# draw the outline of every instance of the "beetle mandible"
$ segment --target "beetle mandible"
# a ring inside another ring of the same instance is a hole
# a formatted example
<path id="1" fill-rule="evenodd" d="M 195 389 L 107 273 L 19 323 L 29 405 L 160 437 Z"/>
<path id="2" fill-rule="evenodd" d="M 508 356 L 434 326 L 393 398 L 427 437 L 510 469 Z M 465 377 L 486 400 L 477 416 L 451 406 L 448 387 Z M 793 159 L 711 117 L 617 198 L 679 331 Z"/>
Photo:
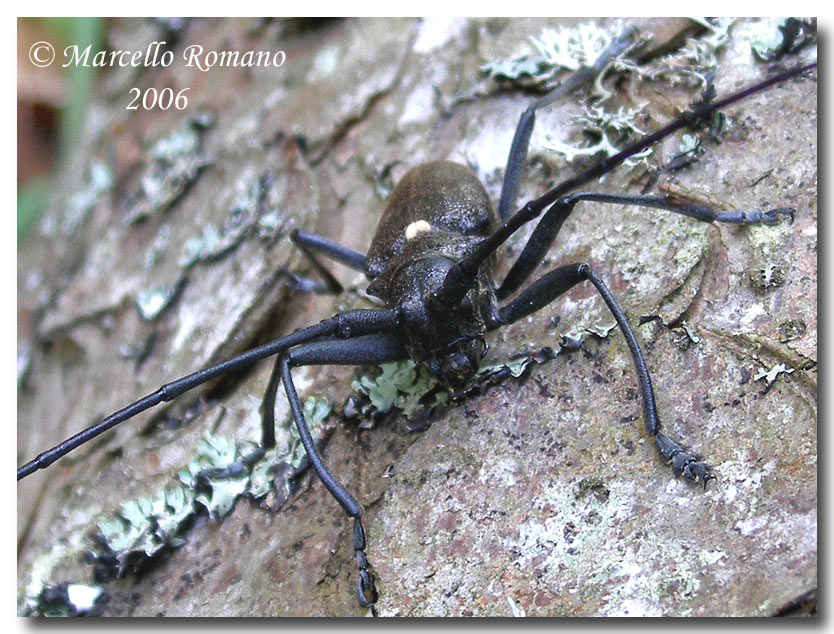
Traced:
<path id="1" fill-rule="evenodd" d="M 465 379 L 473 364 L 473 355 L 479 355 L 481 348 L 478 339 L 472 336 L 481 333 L 461 333 L 462 342 L 448 341 L 448 344 L 457 346 L 464 341 L 472 342 L 469 348 L 464 347 L 445 357 L 445 361 L 438 361 L 438 363 L 446 363 L 445 367 L 435 368 L 438 372 L 451 380 L 458 375 L 461 380 Z M 408 223 L 397 232 L 397 239 L 402 239 L 406 245 L 417 244 L 430 238 L 437 229 L 436 224 L 428 220 L 429 231 L 420 231 L 425 227 L 417 223 Z M 406 230 L 408 226 L 412 226 L 412 241 L 406 240 Z M 314 349 L 308 349 L 308 354 L 317 354 Z M 377 283 L 377 289 L 382 288 L 382 282 Z M 417 218 L 416 221 L 425 220 L 425 218 Z M 423 316 L 416 313 L 415 318 Z M 473 305 L 478 305 L 478 301 L 474 301 Z M 427 361 L 433 361 L 430 357 Z M 427 170 L 434 168 L 423 168 Z M 423 173 L 418 171 L 417 175 Z M 419 340 L 415 345 L 420 344 Z M 415 354 L 419 354 L 418 350 Z"/>

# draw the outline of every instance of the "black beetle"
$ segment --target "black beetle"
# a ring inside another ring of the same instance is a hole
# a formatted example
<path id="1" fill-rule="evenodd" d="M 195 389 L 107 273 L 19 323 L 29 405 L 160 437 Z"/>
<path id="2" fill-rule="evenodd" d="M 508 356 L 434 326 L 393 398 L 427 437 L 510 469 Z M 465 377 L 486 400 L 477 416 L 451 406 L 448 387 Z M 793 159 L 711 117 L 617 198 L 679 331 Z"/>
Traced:
<path id="1" fill-rule="evenodd" d="M 438 373 L 451 379 L 460 374 L 460 380 L 464 380 L 469 371 L 469 367 L 472 363 L 472 358 L 473 354 L 480 354 L 480 345 L 477 341 L 477 337 L 473 338 L 469 336 L 475 333 L 463 333 L 467 336 L 464 338 L 477 343 L 476 347 L 470 350 L 465 350 L 455 353 L 463 356 L 451 356 L 446 358 L 449 364 L 446 368 L 435 368 Z M 420 234 L 420 227 L 415 227 L 414 231 Z M 450 340 L 449 344 L 456 343 Z M 381 282 L 378 282 L 378 289 Z M 397 236 L 397 231 L 393 233 Z M 429 357 L 427 360 L 432 361 Z"/>

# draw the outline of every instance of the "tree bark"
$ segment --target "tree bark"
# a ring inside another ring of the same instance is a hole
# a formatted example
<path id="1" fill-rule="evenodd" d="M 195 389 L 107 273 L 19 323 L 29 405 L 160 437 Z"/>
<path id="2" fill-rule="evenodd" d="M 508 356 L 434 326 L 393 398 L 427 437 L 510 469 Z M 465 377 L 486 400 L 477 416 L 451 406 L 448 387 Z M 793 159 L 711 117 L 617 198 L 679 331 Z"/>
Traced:
<path id="1" fill-rule="evenodd" d="M 729 210 L 794 206 L 796 221 L 761 227 L 710 226 L 658 211 L 583 203 L 567 221 L 541 272 L 562 263 L 590 261 L 636 325 L 640 316 L 660 316 L 637 329 L 652 374 L 664 430 L 702 454 L 719 475 L 706 492 L 673 476 L 644 431 L 633 365 L 621 333 L 585 338 L 584 350 L 535 367 L 525 381 L 509 381 L 449 411 L 424 432 L 410 434 L 399 417 L 370 431 L 339 423 L 324 452 L 328 466 L 365 507 L 369 557 L 377 574 L 380 615 L 768 615 L 816 586 L 816 214 L 816 75 L 781 84 L 728 110 L 729 129 L 721 144 L 707 142 L 700 162 L 658 178 L 650 191 L 682 193 Z M 381 192 L 420 161 L 450 159 L 470 165 L 496 201 L 514 125 L 533 96 L 512 85 L 501 90 L 478 70 L 486 61 L 533 52 L 528 39 L 541 33 L 541 20 L 350 20 L 314 21 L 191 20 L 176 36 L 174 55 L 197 43 L 207 50 L 284 50 L 287 61 L 279 68 L 197 70 L 178 61 L 167 68 L 122 69 L 101 79 L 82 143 L 61 177 L 53 204 L 34 238 L 18 250 L 18 338 L 26 369 L 18 395 L 18 458 L 21 462 L 174 378 L 347 308 L 365 307 L 362 276 L 337 264 L 330 268 L 349 290 L 337 299 L 289 291 L 278 270 L 306 268 L 286 234 L 296 226 L 365 252 L 385 204 Z M 313 473 L 304 474 L 300 492 L 275 513 L 241 499 L 224 521 L 197 522 L 184 545 L 140 576 L 107 583 L 106 615 L 252 616 L 357 615 L 351 525 Z M 113 516 L 121 503 L 166 486 L 206 432 L 244 440 L 260 438 L 258 408 L 272 365 L 265 363 L 118 428 L 18 486 L 19 585 L 21 594 L 51 552 L 50 583 L 90 580 L 90 567 L 78 560 L 97 516 Z M 557 344 L 559 336 L 614 322 L 589 284 L 491 337 L 490 360 L 502 361 L 519 350 Z M 583 134 L 570 117 L 580 112 L 576 94 L 540 112 L 518 204 L 540 194 L 577 169 L 542 146 Z M 750 41 L 765 22 L 740 21 L 718 52 L 718 95 L 727 95 L 768 75 L 768 68 L 751 54 Z M 695 99 L 697 92 L 631 78 L 615 88 L 630 106 L 646 102 L 644 130 L 656 129 Z M 303 391 L 343 403 L 358 369 L 329 366 L 298 371 Z M 189 88 L 186 110 L 125 111 L 130 87 Z M 142 50 L 150 40 L 173 39 L 158 23 L 122 19 L 112 28 L 111 48 Z M 169 305 L 149 322 L 137 310 L 136 299 L 155 289 L 177 290 Z M 639 193 L 648 180 L 620 170 L 587 189 Z M 228 247 L 187 267 L 183 261 L 210 238 L 213 225 Z M 681 22 L 635 20 L 640 28 L 673 42 Z M 160 138 L 184 143 L 186 150 L 153 162 Z M 106 166 L 113 184 L 98 191 L 89 172 L 94 163 Z M 676 154 L 678 140 L 668 140 L 654 154 L 658 163 Z M 755 378 L 781 364 L 794 371 L 769 380 Z M 516 235 L 507 248 L 516 255 L 532 228 Z M 816 58 L 815 48 L 806 48 L 783 65 Z M 273 238 L 262 218 L 278 224 Z"/>

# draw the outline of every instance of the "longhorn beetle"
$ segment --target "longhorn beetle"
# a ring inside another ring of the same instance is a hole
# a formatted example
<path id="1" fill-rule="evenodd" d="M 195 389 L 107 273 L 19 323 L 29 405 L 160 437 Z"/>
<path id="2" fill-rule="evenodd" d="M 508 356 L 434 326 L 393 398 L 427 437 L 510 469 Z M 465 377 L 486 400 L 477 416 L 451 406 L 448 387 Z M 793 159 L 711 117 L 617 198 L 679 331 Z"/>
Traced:
<path id="1" fill-rule="evenodd" d="M 683 127 L 694 126 L 722 108 L 813 68 L 815 63 L 783 73 L 726 98 L 708 102 L 616 155 L 566 180 L 514 212 L 512 206 L 533 125 L 534 106 L 520 122 L 510 153 L 496 217 L 484 188 L 467 169 L 449 162 L 434 162 L 415 167 L 404 176 L 392 194 L 367 254 L 357 252 L 305 231 L 294 230 L 292 240 L 307 254 L 331 291 L 338 285 L 316 259 L 325 256 L 365 272 L 371 282 L 367 292 L 385 301 L 389 308 L 346 311 L 171 383 L 26 463 L 17 471 L 20 480 L 119 423 L 152 406 L 171 399 L 196 386 L 267 357 L 278 355 L 265 401 L 263 440 L 267 446 L 272 440 L 274 394 L 282 382 L 313 468 L 353 521 L 353 543 L 357 564 L 357 598 L 361 606 L 373 605 L 376 592 L 366 550 L 372 549 L 373 540 L 366 542 L 361 519 L 361 506 L 328 470 L 308 435 L 292 376 L 292 367 L 325 364 L 363 365 L 411 358 L 424 365 L 443 383 L 455 390 L 469 383 L 486 350 L 486 333 L 530 315 L 580 282 L 590 283 L 599 293 L 616 320 L 627 342 L 636 369 L 646 431 L 655 441 L 661 454 L 684 479 L 705 483 L 714 476 L 710 467 L 661 431 L 648 370 L 633 330 L 600 275 L 585 263 L 561 265 L 540 276 L 535 271 L 568 216 L 580 201 L 639 205 L 679 213 L 703 221 L 742 224 L 774 223 L 789 215 L 788 208 L 741 211 L 717 211 L 670 196 L 637 196 L 577 191 L 618 164 Z M 522 226 L 535 221 L 539 223 L 506 277 L 493 284 L 490 262 L 497 249 Z M 298 285 L 321 289 L 318 281 L 299 278 Z"/>

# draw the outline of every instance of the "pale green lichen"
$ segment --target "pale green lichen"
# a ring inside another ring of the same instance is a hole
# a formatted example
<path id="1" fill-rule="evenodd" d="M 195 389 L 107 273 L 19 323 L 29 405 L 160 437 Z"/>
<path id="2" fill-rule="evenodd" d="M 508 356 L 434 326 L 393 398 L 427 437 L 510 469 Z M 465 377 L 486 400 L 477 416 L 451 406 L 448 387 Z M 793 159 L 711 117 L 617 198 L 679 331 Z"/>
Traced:
<path id="1" fill-rule="evenodd" d="M 606 597 L 606 607 L 603 613 L 607 616 L 662 616 L 664 612 L 662 606 L 669 601 L 669 595 L 674 595 L 676 605 L 675 614 L 679 616 L 693 616 L 693 610 L 686 605 L 685 601 L 695 599 L 701 585 L 699 577 L 702 572 L 702 565 L 693 555 L 692 550 L 676 545 L 669 545 L 657 562 L 646 561 L 644 556 L 628 547 L 624 553 L 617 553 L 601 568 L 602 574 L 595 580 L 611 590 Z M 619 583 L 612 584 L 608 581 L 613 578 L 620 579 Z M 633 597 L 640 597 L 639 601 Z"/>
<path id="2" fill-rule="evenodd" d="M 539 37 L 530 37 L 531 41 L 547 64 L 553 67 L 559 67 L 571 71 L 575 71 L 581 68 L 593 66 L 599 56 L 613 41 L 614 32 L 619 31 L 619 25 L 613 29 L 603 28 L 593 23 L 581 23 L 573 27 L 560 26 L 554 29 L 548 28 L 543 29 Z"/>
<path id="3" fill-rule="evenodd" d="M 63 584 L 45 587 L 36 597 L 28 599 L 26 605 L 19 609 L 19 616 L 69 617 L 93 615 L 98 604 L 106 595 L 104 588 L 100 585 L 77 583 L 73 584 Z"/>
<path id="4" fill-rule="evenodd" d="M 701 342 L 701 338 L 696 329 L 688 325 L 687 320 L 683 320 L 679 329 L 674 329 L 675 341 L 677 347 L 683 351 L 688 350 L 691 344 L 697 344 Z"/>
<path id="5" fill-rule="evenodd" d="M 580 569 L 581 574 L 594 570 L 597 575 L 600 570 L 595 566 L 589 567 L 588 553 L 597 552 L 601 544 L 605 543 L 611 523 L 618 517 L 628 517 L 629 497 L 623 495 L 622 488 L 631 485 L 615 482 L 605 483 L 600 479 L 593 477 L 584 479 L 573 488 L 549 484 L 537 497 L 535 507 L 544 513 L 531 516 L 518 527 L 517 536 L 506 539 L 505 546 L 517 555 L 512 563 L 523 570 L 535 560 L 541 570 L 558 571 L 563 566 Z"/>
<path id="6" fill-rule="evenodd" d="M 83 187 L 72 194 L 63 215 L 59 229 L 60 234 L 65 237 L 73 235 L 78 228 L 82 224 L 88 213 L 103 194 L 112 187 L 113 177 L 110 168 L 100 161 L 93 161 L 89 167 L 87 181 Z M 51 232 L 48 226 L 46 231 Z"/>
<path id="7" fill-rule="evenodd" d="M 699 552 L 698 557 L 701 562 L 706 566 L 711 566 L 727 556 L 725 552 L 716 548 L 715 550 L 706 550 Z"/>
<path id="8" fill-rule="evenodd" d="M 305 453 L 295 427 L 285 421 L 281 426 L 288 431 L 288 440 L 254 460 L 260 451 L 257 444 L 207 434 L 198 445 L 196 455 L 177 474 L 179 484 L 123 504 L 118 517 L 98 522 L 98 541 L 104 550 L 93 557 L 100 563 L 115 565 L 117 576 L 133 570 L 165 548 L 176 548 L 184 543 L 182 532 L 201 507 L 216 521 L 230 513 L 239 498 L 245 494 L 257 499 L 267 494 L 272 484 L 270 474 L 279 464 L 285 464 L 284 476 L 288 479 L 297 475 L 304 463 Z M 304 402 L 305 417 L 313 435 L 318 438 L 325 434 L 324 424 L 332 409 L 326 399 L 311 397 Z"/>
<path id="9" fill-rule="evenodd" d="M 771 262 L 767 264 L 764 268 L 754 271 L 749 276 L 749 280 L 752 287 L 760 291 L 763 291 L 769 288 L 775 288 L 783 286 L 785 282 L 785 275 L 781 266 Z"/>
<path id="10" fill-rule="evenodd" d="M 136 306 L 141 318 L 146 321 L 153 321 L 160 316 L 165 309 L 169 306 L 181 288 L 183 281 L 177 283 L 158 286 L 148 289 L 144 289 L 137 292 L 135 300 Z"/>
<path id="11" fill-rule="evenodd" d="M 712 20 L 694 19 L 707 30 L 705 35 L 689 39 L 685 45 L 674 53 L 644 65 L 638 64 L 622 55 L 612 63 L 618 71 L 628 71 L 641 79 L 654 82 L 662 81 L 672 85 L 681 84 L 704 88 L 709 85 L 711 74 L 717 66 L 715 53 L 726 43 L 732 20 L 718 19 Z M 629 108 L 621 107 L 616 111 L 607 106 L 611 92 L 598 90 L 603 97 L 598 105 L 592 106 L 582 103 L 585 113 L 576 119 L 585 134 L 591 133 L 597 140 L 593 143 L 570 143 L 548 137 L 546 149 L 563 155 L 568 163 L 578 156 L 614 155 L 643 134 L 636 122 L 645 105 Z M 628 159 L 624 164 L 628 170 L 640 165 L 649 168 L 647 160 L 653 149 L 648 148 L 642 152 Z M 550 45 L 550 59 L 561 60 L 564 56 L 562 52 L 567 49 L 563 37 L 550 39 L 559 43 Z M 694 152 L 699 141 L 689 134 L 681 152 Z M 575 61 L 563 67 L 575 69 L 582 65 Z M 572 53 L 567 59 L 583 57 L 577 53 Z M 577 39 L 585 42 L 589 41 L 588 36 Z"/>
<path id="12" fill-rule="evenodd" d="M 795 368 L 788 367 L 783 363 L 779 363 L 770 368 L 769 370 L 761 367 L 753 378 L 753 380 L 758 381 L 765 380 L 768 388 L 770 388 L 780 375 L 785 374 L 785 375 L 792 374 L 795 370 Z"/>
<path id="13" fill-rule="evenodd" d="M 211 161 L 201 152 L 202 131 L 213 123 L 213 118 L 199 112 L 197 115 L 186 119 L 166 136 L 158 140 L 148 151 L 150 162 L 141 177 L 138 189 L 130 195 L 125 204 L 126 222 L 130 224 L 149 216 L 164 211 L 184 192 L 186 188 Z"/>
<path id="14" fill-rule="evenodd" d="M 735 21 L 735 18 L 689 18 L 706 29 L 706 33 L 688 39 L 683 46 L 671 53 L 644 64 L 638 64 L 626 58 L 618 59 L 615 63 L 615 69 L 629 71 L 635 76 L 647 81 L 665 83 L 671 86 L 681 85 L 704 88 L 709 84 L 709 76 L 717 67 L 717 52 L 729 41 L 729 31 Z"/>
<path id="15" fill-rule="evenodd" d="M 178 263 L 182 268 L 188 268 L 199 262 L 206 262 L 220 257 L 234 248 L 251 233 L 264 240 L 271 240 L 281 228 L 282 216 L 266 205 L 266 197 L 271 185 L 272 175 L 268 172 L 257 177 L 247 186 L 245 191 L 232 202 L 222 225 L 206 224 L 201 230 L 199 235 L 193 236 L 186 241 Z"/>
<path id="16" fill-rule="evenodd" d="M 554 72 L 554 68 L 541 57 L 528 55 L 512 59 L 499 60 L 485 64 L 481 67 L 481 72 L 489 74 L 495 80 L 523 81 L 528 79 L 535 83 L 542 83 L 550 79 Z"/>
<path id="17" fill-rule="evenodd" d="M 536 53 L 523 55 L 515 58 L 491 61 L 483 65 L 480 70 L 496 81 L 509 81 L 520 85 L 549 86 L 559 74 L 565 71 L 573 72 L 581 68 L 593 67 L 600 55 L 611 43 L 621 27 L 617 24 L 611 27 L 604 27 L 591 23 L 583 23 L 570 27 L 544 28 L 538 37 L 531 37 L 530 41 L 536 49 Z"/>
<path id="18" fill-rule="evenodd" d="M 461 398 L 470 391 L 494 380 L 499 381 L 510 377 L 519 378 L 532 363 L 542 363 L 554 357 L 557 353 L 550 349 L 543 349 L 536 353 L 498 364 L 481 367 L 476 374 L 471 386 L 461 394 L 453 395 L 444 389 L 426 367 L 411 360 L 381 365 L 379 373 L 376 377 L 363 376 L 352 383 L 352 389 L 367 403 L 359 406 L 359 413 L 365 417 L 381 415 L 395 409 L 401 411 L 407 418 L 412 416 L 421 408 L 431 409 L 448 402 L 453 398 Z M 346 416 L 350 416 L 352 412 L 346 411 Z"/>
<path id="19" fill-rule="evenodd" d="M 665 246 L 673 245 L 676 247 L 673 259 L 675 265 L 681 269 L 685 277 L 703 260 L 709 245 L 709 234 L 707 229 L 703 224 L 685 220 L 678 223 L 666 223 L 663 231 L 664 237 L 669 239 Z M 660 245 L 664 244 L 662 237 Z"/>
<path id="20" fill-rule="evenodd" d="M 407 417 L 412 415 L 420 405 L 420 400 L 432 389 L 437 386 L 437 382 L 424 365 L 418 366 L 414 361 L 408 360 L 402 362 L 383 364 L 377 377 L 373 379 L 364 375 L 352 383 L 352 388 L 355 392 L 367 396 L 375 410 L 380 413 L 386 413 L 394 407 L 402 411 Z M 435 400 L 434 405 L 439 403 Z"/>
<path id="21" fill-rule="evenodd" d="M 648 104 L 642 104 L 633 108 L 621 107 L 613 112 L 599 106 L 593 106 L 583 103 L 583 113 L 572 117 L 572 121 L 580 126 L 585 134 L 589 133 L 598 138 L 596 143 L 577 146 L 565 143 L 547 134 L 544 149 L 564 156 L 565 160 L 569 163 L 579 156 L 595 156 L 600 155 L 611 157 L 620 152 L 627 144 L 643 135 L 644 131 L 637 127 L 637 118 Z M 644 162 L 652 154 L 653 148 L 648 148 L 624 161 L 626 168 L 630 169 Z M 613 137 L 617 142 L 611 142 Z"/>
<path id="22" fill-rule="evenodd" d="M 196 455 L 176 474 L 176 483 L 122 504 L 116 516 L 101 519 L 97 522 L 96 547 L 86 553 L 87 560 L 96 565 L 95 578 L 103 580 L 137 572 L 149 561 L 164 551 L 184 545 L 192 521 L 202 508 L 215 521 L 229 514 L 242 495 L 259 500 L 275 489 L 284 500 L 290 495 L 291 482 L 307 467 L 307 458 L 296 429 L 291 419 L 278 423 L 282 440 L 270 451 L 264 452 L 253 442 L 236 440 L 208 434 L 198 443 Z M 83 549 L 80 531 L 74 545 L 60 542 L 33 564 L 31 581 L 26 587 L 20 610 L 22 614 L 39 614 L 48 609 L 59 612 L 66 609 L 70 615 L 83 613 L 81 605 L 61 607 L 61 598 L 77 584 L 47 583 L 66 557 L 76 558 Z M 312 435 L 320 443 L 333 427 L 327 421 L 332 410 L 327 400 L 310 396 L 303 404 L 305 416 Z M 73 591 L 68 596 L 92 596 Z"/>
<path id="23" fill-rule="evenodd" d="M 93 584 L 52 584 L 50 581 L 61 566 L 76 561 L 83 548 L 84 533 L 80 531 L 71 534 L 68 540 L 61 539 L 54 543 L 49 551 L 36 558 L 31 565 L 29 580 L 18 599 L 18 616 L 74 616 L 88 614 L 94 609 L 97 602 L 104 594 L 103 587 Z"/>
<path id="24" fill-rule="evenodd" d="M 658 557 L 649 557 L 638 544 L 611 551 L 607 546 L 613 527 L 619 526 L 634 515 L 634 484 L 613 479 L 609 481 L 597 476 L 589 476 L 579 480 L 572 488 L 551 483 L 537 494 L 535 506 L 541 513 L 531 513 L 518 527 L 516 535 L 505 540 L 505 546 L 515 554 L 514 565 L 524 570 L 534 565 L 541 574 L 566 579 L 583 579 L 583 586 L 575 592 L 596 592 L 603 589 L 605 598 L 600 614 L 637 616 L 662 615 L 668 594 L 674 594 L 680 603 L 679 614 L 687 614 L 686 600 L 695 599 L 700 587 L 699 577 L 704 565 L 693 550 L 680 546 L 671 545 Z M 651 544 L 655 536 L 648 534 L 642 537 L 643 544 Z M 599 558 L 599 553 L 610 552 L 607 557 Z M 564 588 L 571 593 L 574 588 Z"/>
<path id="25" fill-rule="evenodd" d="M 802 337 L 805 333 L 807 329 L 806 323 L 800 319 L 789 319 L 779 324 L 779 342 L 784 343 Z"/>
<path id="26" fill-rule="evenodd" d="M 276 211 L 272 210 L 260 216 L 257 223 L 257 234 L 260 239 L 268 242 L 274 238 L 279 233 L 282 223 L 286 219 Z"/>
<path id="27" fill-rule="evenodd" d="M 747 233 L 747 237 L 753 250 L 762 259 L 772 257 L 784 249 L 784 243 L 785 235 L 791 231 L 789 223 L 781 223 L 777 225 L 754 225 L 750 226 Z"/>
<path id="28" fill-rule="evenodd" d="M 816 19 L 807 19 L 787 18 L 773 28 L 772 24 L 766 21 L 760 22 L 762 28 L 754 33 L 754 38 L 750 44 L 752 50 L 759 59 L 769 62 L 776 60 L 786 54 L 795 52 L 807 44 L 816 40 Z"/>
<path id="29" fill-rule="evenodd" d="M 612 323 L 604 324 L 596 323 L 589 327 L 584 329 L 589 333 L 601 339 L 607 338 L 613 329 L 617 327 L 617 322 L 610 322 Z"/>
<path id="30" fill-rule="evenodd" d="M 494 79 L 507 80 L 515 83 L 547 86 L 558 72 L 565 71 L 574 72 L 581 68 L 591 67 L 605 48 L 612 42 L 619 25 L 605 28 L 587 22 L 576 26 L 544 29 L 539 37 L 531 39 L 538 53 L 507 60 L 493 61 L 480 68 Z M 706 30 L 696 38 L 691 38 L 675 52 L 645 64 L 639 64 L 627 58 L 627 51 L 611 62 L 615 70 L 629 72 L 636 77 L 647 81 L 706 88 L 717 65 L 716 53 L 729 40 L 729 30 L 735 20 L 720 18 L 712 19 L 692 18 Z M 572 143 L 548 137 L 546 149 L 564 156 L 567 162 L 572 162 L 576 157 L 602 155 L 610 157 L 643 134 L 636 122 L 645 105 L 628 108 L 621 106 L 616 110 L 606 105 L 613 94 L 596 82 L 596 96 L 601 99 L 593 107 L 584 99 L 581 104 L 585 112 L 574 120 L 581 125 L 584 134 L 592 134 L 597 141 L 590 143 L 584 141 Z M 642 165 L 648 168 L 647 160 L 653 149 L 649 148 L 625 161 L 627 170 Z M 698 142 L 696 137 L 689 135 L 682 152 L 694 152 Z"/>

